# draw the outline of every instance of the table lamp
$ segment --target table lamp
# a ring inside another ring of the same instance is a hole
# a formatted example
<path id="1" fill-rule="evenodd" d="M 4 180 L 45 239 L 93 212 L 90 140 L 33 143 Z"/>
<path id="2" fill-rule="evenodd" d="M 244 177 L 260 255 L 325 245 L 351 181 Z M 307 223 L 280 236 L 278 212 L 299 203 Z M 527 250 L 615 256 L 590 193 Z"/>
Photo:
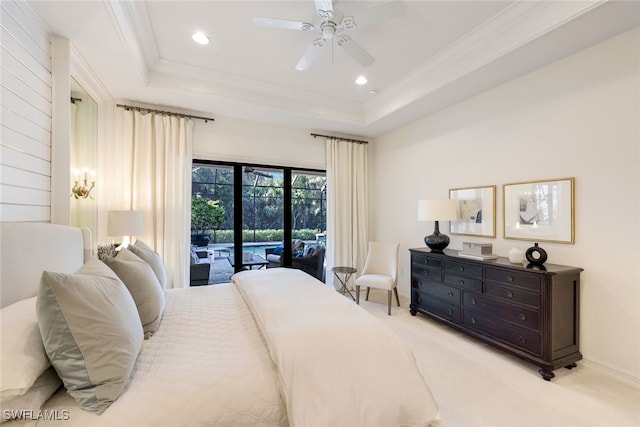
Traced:
<path id="1" fill-rule="evenodd" d="M 113 211 L 108 211 L 107 235 L 115 237 L 122 237 L 122 242 L 119 248 L 125 248 L 129 245 L 131 236 L 143 235 L 143 216 L 141 211 L 115 210 Z"/>
<path id="2" fill-rule="evenodd" d="M 447 235 L 440 233 L 439 228 L 439 221 L 448 221 L 457 219 L 457 201 L 452 199 L 438 199 L 436 200 L 420 200 L 418 203 L 418 220 L 423 221 L 435 221 L 435 228 L 433 234 L 429 235 L 424 238 L 425 244 L 430 248 L 432 252 L 442 253 L 445 248 L 449 245 L 450 240 Z"/>

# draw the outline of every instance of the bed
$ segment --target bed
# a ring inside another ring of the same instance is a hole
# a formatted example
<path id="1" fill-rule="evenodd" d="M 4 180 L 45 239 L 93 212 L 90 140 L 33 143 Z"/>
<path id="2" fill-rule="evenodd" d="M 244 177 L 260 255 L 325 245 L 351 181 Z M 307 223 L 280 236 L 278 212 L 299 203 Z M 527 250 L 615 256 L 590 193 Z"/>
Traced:
<path id="1" fill-rule="evenodd" d="M 441 425 L 438 408 L 415 363 L 411 350 L 383 323 L 304 272 L 280 268 L 234 274 L 231 283 L 212 286 L 162 290 L 162 318 L 147 323 L 133 288 L 130 293 L 114 273 L 91 256 L 91 236 L 88 230 L 50 224 L 0 223 L 2 360 L 2 421 L 15 417 L 4 425 L 71 426 L 340 426 Z M 110 376 L 94 372 L 88 356 L 84 354 L 88 376 L 98 390 L 88 398 L 86 386 L 75 386 L 76 371 L 63 364 L 66 350 L 50 352 L 52 341 L 72 341 L 87 353 L 83 341 L 99 340 L 101 353 L 92 363 L 111 363 L 115 360 L 129 360 L 129 369 L 116 387 Z M 64 290 L 83 304 L 93 297 L 84 295 L 85 290 L 104 298 L 105 289 L 118 289 L 122 302 L 111 295 L 95 314 L 84 317 L 72 339 L 61 339 L 46 313 L 72 323 L 73 316 L 64 305 L 49 303 L 49 293 L 62 300 Z M 11 340 L 21 340 L 29 334 L 31 356 L 46 349 L 46 359 L 39 361 L 39 369 L 22 389 L 9 387 L 7 369 L 16 347 Z M 35 393 L 36 386 L 47 377 L 50 391 Z M 119 321 L 126 332 L 111 334 L 109 328 Z M 137 323 L 125 311 L 137 309 Z M 115 387 L 119 389 L 109 398 L 103 397 Z M 10 317 L 20 308 L 23 317 Z M 84 287 L 87 280 L 94 280 L 89 287 Z M 147 327 L 156 328 L 147 335 Z"/>

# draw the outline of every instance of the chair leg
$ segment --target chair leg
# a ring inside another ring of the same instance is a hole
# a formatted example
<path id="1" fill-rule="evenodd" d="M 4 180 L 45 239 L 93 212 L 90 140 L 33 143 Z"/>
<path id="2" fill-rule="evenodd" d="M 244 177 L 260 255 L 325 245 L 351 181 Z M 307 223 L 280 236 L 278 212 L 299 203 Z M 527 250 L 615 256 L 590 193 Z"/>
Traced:
<path id="1" fill-rule="evenodd" d="M 366 294 L 366 301 L 368 301 L 369 297 L 370 287 L 367 287 Z"/>
<path id="2" fill-rule="evenodd" d="M 392 291 L 390 290 L 388 290 L 388 315 L 392 314 L 391 313 L 391 307 Z"/>
<path id="3" fill-rule="evenodd" d="M 358 306 L 359 304 L 360 288 L 360 286 L 356 285 L 355 289 L 356 291 L 356 302 Z"/>
<path id="4" fill-rule="evenodd" d="M 398 307 L 400 307 L 400 305 L 398 293 L 397 288 L 392 289 L 394 290 L 395 296 L 397 303 Z"/>

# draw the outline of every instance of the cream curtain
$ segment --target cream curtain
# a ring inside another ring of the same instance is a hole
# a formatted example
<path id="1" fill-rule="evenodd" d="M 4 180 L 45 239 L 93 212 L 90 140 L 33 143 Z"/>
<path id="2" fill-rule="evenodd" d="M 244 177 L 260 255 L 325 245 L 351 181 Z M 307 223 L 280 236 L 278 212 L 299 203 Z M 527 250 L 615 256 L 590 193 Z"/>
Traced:
<path id="1" fill-rule="evenodd" d="M 189 283 L 190 205 L 191 183 L 192 139 L 193 122 L 187 118 L 150 113 L 144 114 L 138 111 L 123 110 L 123 135 L 127 150 L 131 153 L 130 168 L 130 209 L 142 211 L 144 219 L 144 236 L 136 236 L 157 251 L 164 261 L 168 279 L 167 288 L 186 287 Z"/>
<path id="2" fill-rule="evenodd" d="M 327 171 L 327 217 L 326 282 L 333 285 L 335 278 L 330 269 L 335 266 L 346 266 L 358 268 L 358 275 L 364 266 L 368 242 L 368 191 L 367 160 L 367 145 L 343 141 L 329 137 L 326 141 Z M 349 286 L 354 285 L 350 281 Z"/>

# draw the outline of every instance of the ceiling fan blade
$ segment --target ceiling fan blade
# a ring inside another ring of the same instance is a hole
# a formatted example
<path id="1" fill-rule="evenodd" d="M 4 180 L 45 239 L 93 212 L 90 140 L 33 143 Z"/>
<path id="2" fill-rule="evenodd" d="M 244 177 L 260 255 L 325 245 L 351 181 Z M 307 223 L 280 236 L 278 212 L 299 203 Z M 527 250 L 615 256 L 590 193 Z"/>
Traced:
<path id="1" fill-rule="evenodd" d="M 315 3 L 318 15 L 324 20 L 329 20 L 333 18 L 333 0 L 315 0 Z"/>
<path id="2" fill-rule="evenodd" d="M 310 23 L 299 21 L 293 21 L 274 18 L 264 17 L 254 17 L 252 21 L 256 25 L 273 28 L 288 29 L 305 31 L 309 31 L 314 29 L 314 25 Z"/>
<path id="3" fill-rule="evenodd" d="M 348 36 L 342 34 L 338 39 L 338 45 L 344 49 L 351 57 L 363 67 L 366 67 L 372 64 L 375 60 L 363 47 L 354 41 Z"/>
<path id="4" fill-rule="evenodd" d="M 401 0 L 397 0 L 364 10 L 353 15 L 353 17 L 344 17 L 343 24 L 346 29 L 351 29 L 357 27 L 362 27 L 382 22 L 390 19 L 399 17 L 404 15 L 406 11 L 406 4 Z"/>
<path id="5" fill-rule="evenodd" d="M 315 60 L 320 52 L 321 48 L 325 45 L 325 39 L 319 38 L 314 40 L 311 45 L 307 48 L 305 52 L 296 65 L 295 69 L 299 71 L 304 71 L 308 69 Z"/>

